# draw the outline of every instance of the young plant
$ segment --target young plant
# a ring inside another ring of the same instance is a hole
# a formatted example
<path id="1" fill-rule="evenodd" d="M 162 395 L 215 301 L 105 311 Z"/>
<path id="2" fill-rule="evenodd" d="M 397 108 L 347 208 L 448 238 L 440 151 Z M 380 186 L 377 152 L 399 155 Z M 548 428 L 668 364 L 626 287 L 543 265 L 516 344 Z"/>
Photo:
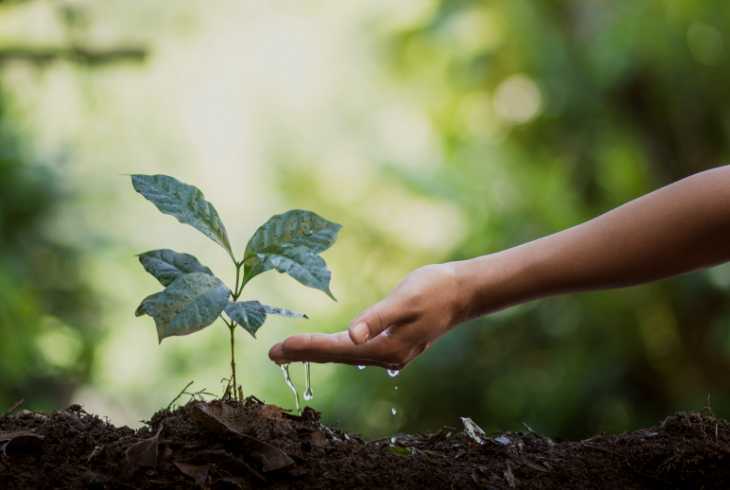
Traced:
<path id="1" fill-rule="evenodd" d="M 341 225 L 329 221 L 310 211 L 292 210 L 272 217 L 255 232 L 248 242 L 241 260 L 237 260 L 230 243 L 225 227 L 213 205 L 205 200 L 203 193 L 197 188 L 165 175 L 132 175 L 132 183 L 135 190 L 152 203 L 163 213 L 175 217 L 178 221 L 192 226 L 224 248 L 235 266 L 235 284 L 233 290 L 229 288 L 194 256 L 167 249 L 154 250 L 138 255 L 143 267 L 166 288 L 144 299 L 135 312 L 136 316 L 150 315 L 155 321 L 159 342 L 168 337 L 186 335 L 200 330 L 212 324 L 219 318 L 228 326 L 230 337 L 230 359 L 231 375 L 226 392 L 236 399 L 242 399 L 242 391 L 237 383 L 235 357 L 235 330 L 238 325 L 254 336 L 270 314 L 293 318 L 307 318 L 307 316 L 287 309 L 269 306 L 255 300 L 239 301 L 246 284 L 261 273 L 272 270 L 288 274 L 303 285 L 321 290 L 334 300 L 330 287 L 331 274 L 320 254 L 334 243 Z"/>

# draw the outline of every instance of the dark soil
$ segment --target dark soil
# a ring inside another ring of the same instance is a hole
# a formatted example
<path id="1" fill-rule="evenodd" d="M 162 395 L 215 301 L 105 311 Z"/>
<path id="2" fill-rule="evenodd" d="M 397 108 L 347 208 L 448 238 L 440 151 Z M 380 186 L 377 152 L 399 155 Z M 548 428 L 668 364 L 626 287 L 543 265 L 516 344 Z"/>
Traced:
<path id="1" fill-rule="evenodd" d="M 91 489 L 228 488 L 396 488 L 400 489 L 497 488 L 599 488 L 603 489 L 688 488 L 730 488 L 730 424 L 708 413 L 683 413 L 668 417 L 657 426 L 619 435 L 600 435 L 578 442 L 558 442 L 534 433 L 509 433 L 487 436 L 467 419 L 460 428 L 446 428 L 432 434 L 402 435 L 393 440 L 370 441 L 320 424 L 318 413 L 308 408 L 299 416 L 292 415 L 250 397 L 243 405 L 233 402 L 192 402 L 176 410 L 159 412 L 138 432 L 125 427 L 118 428 L 76 406 L 50 414 L 23 411 L 0 417 L 0 489 L 87 488 Z"/>

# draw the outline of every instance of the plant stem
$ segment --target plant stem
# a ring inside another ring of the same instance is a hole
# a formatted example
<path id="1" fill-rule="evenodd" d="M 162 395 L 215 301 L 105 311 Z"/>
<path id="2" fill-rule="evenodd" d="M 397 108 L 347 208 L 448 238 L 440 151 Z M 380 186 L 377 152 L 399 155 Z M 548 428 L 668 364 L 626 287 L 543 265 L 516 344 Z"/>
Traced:
<path id="1" fill-rule="evenodd" d="M 237 285 L 234 291 L 235 291 L 234 297 L 237 299 L 241 294 L 246 284 L 250 278 L 242 280 L 240 283 L 240 287 L 238 286 L 239 280 L 240 269 L 245 266 L 245 265 L 248 260 L 248 258 L 236 264 L 237 266 L 237 274 L 236 283 Z"/>
<path id="2" fill-rule="evenodd" d="M 166 409 L 169 411 L 177 401 L 187 390 L 193 383 L 194 385 L 194 381 L 190 381 L 179 393 L 168 405 Z"/>
<path id="3" fill-rule="evenodd" d="M 231 366 L 231 379 L 233 395 L 233 400 L 243 401 L 239 395 L 240 391 L 237 382 L 235 358 L 235 331 L 236 323 L 232 320 L 230 323 L 226 322 L 229 328 L 230 338 L 231 360 L 230 364 Z M 236 273 L 235 286 L 232 294 L 232 298 L 234 302 L 238 300 L 243 289 L 241 284 L 240 289 L 239 288 L 241 267 L 243 266 L 243 262 L 235 262 L 236 266 Z"/>
<path id="4" fill-rule="evenodd" d="M 230 337 L 231 359 L 231 372 L 232 376 L 231 380 L 233 387 L 233 396 L 234 400 L 238 400 L 238 388 L 236 376 L 235 351 L 235 324 L 229 326 Z"/>
<path id="5" fill-rule="evenodd" d="M 233 300 L 236 301 L 240 295 L 242 291 L 242 286 L 240 290 L 239 291 L 240 275 L 241 268 L 243 263 L 236 263 L 236 273 L 235 286 L 233 294 Z"/>

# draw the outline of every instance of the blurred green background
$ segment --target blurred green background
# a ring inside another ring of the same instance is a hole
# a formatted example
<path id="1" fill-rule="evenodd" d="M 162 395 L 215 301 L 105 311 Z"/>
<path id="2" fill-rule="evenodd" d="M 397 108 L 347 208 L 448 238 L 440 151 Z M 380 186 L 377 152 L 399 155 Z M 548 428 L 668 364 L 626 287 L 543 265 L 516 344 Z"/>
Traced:
<path id="1" fill-rule="evenodd" d="M 511 1 L 365 0 L 171 2 L 79 1 L 0 1 L 0 411 L 22 398 L 27 408 L 52 409 L 76 402 L 116 423 L 134 425 L 168 403 L 187 382 L 220 394 L 227 371 L 227 330 L 221 325 L 158 345 L 152 319 L 132 316 L 140 299 L 159 288 L 138 264 L 133 254 L 165 246 L 194 254 L 231 281 L 226 254 L 195 231 L 161 215 L 132 191 L 126 173 L 167 173 L 201 187 L 225 220 L 235 247 L 241 251 L 250 233 L 272 214 L 293 207 L 308 208 L 344 225 L 338 244 L 326 254 L 338 303 L 283 276 L 270 273 L 251 282 L 247 296 L 309 313 L 308 323 L 273 318 L 255 341 L 242 332 L 238 335 L 239 378 L 248 394 L 288 407 L 294 404 L 278 369 L 265 356 L 271 344 L 294 332 L 341 330 L 356 313 L 382 297 L 409 271 L 421 265 L 489 253 L 571 226 L 657 187 L 728 160 L 730 124 L 730 3 L 718 0 L 604 2 L 596 0 Z M 522 423 L 553 436 L 578 437 L 601 431 L 621 431 L 652 423 L 674 411 L 703 408 L 709 399 L 716 413 L 730 417 L 730 267 L 724 266 L 640 287 L 545 299 L 474 321 L 448 335 L 394 379 L 379 369 L 331 365 L 313 366 L 314 406 L 328 422 L 372 437 L 458 424 L 458 416 L 471 416 L 488 430 L 524 430 Z M 294 366 L 295 381 L 302 385 L 303 368 Z"/>

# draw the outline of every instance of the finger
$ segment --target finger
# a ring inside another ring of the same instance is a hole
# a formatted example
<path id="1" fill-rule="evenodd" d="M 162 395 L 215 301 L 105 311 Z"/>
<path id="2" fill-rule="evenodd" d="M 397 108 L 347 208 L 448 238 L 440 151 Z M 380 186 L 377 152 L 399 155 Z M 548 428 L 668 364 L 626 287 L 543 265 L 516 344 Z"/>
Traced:
<path id="1" fill-rule="evenodd" d="M 283 343 L 281 342 L 272 346 L 269 352 L 269 358 L 274 362 L 280 364 L 285 362 L 283 351 Z"/>
<path id="2" fill-rule="evenodd" d="M 333 334 L 305 334 L 288 337 L 281 343 L 274 346 L 270 352 L 270 357 L 277 362 L 311 361 L 320 362 L 348 360 L 355 359 L 356 355 L 353 351 L 356 347 L 345 332 L 341 332 Z"/>
<path id="3" fill-rule="evenodd" d="M 366 342 L 370 339 L 374 339 L 389 327 L 408 321 L 412 316 L 409 311 L 405 310 L 401 301 L 387 298 L 371 307 L 353 321 L 348 331 L 350 339 L 353 343 L 358 345 Z"/>
<path id="4" fill-rule="evenodd" d="M 301 361 L 322 362 L 334 362 L 358 365 L 378 365 L 383 366 L 391 364 L 387 359 L 388 346 L 384 344 L 394 341 L 384 338 L 377 342 L 370 342 L 364 345 L 355 345 L 351 340 L 347 332 L 340 332 L 335 334 L 306 334 L 289 337 L 283 342 L 272 347 L 269 354 L 270 358 L 275 362 L 280 363 Z"/>

